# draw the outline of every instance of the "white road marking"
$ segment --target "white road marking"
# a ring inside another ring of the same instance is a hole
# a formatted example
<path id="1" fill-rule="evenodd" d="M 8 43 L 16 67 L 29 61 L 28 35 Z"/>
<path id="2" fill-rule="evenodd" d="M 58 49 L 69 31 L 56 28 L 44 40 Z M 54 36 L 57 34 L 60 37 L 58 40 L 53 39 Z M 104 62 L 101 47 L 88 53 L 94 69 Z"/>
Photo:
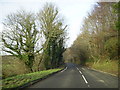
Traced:
<path id="1" fill-rule="evenodd" d="M 83 78 L 86 84 L 88 84 L 88 82 L 85 77 L 79 69 L 79 68 L 76 67 L 80 74 L 82 74 L 82 78 Z M 84 68 L 81 69 L 86 70 Z M 87 86 L 90 87 L 90 85 Z"/>
<path id="2" fill-rule="evenodd" d="M 83 74 L 82 76 L 84 80 L 86 84 L 87 83 L 88 83 L 85 77 L 84 76 Z"/>
<path id="3" fill-rule="evenodd" d="M 78 71 L 82 74 L 82 72 L 76 67 Z"/>
<path id="4" fill-rule="evenodd" d="M 76 66 L 77 70 L 80 70 L 77 68 Z"/>
<path id="5" fill-rule="evenodd" d="M 66 71 L 64 70 L 60 71 L 62 72 Z"/>
<path id="6" fill-rule="evenodd" d="M 87 86 L 90 87 L 90 85 Z"/>
<path id="7" fill-rule="evenodd" d="M 82 74 L 82 72 L 76 67 L 80 74 Z"/>
<path id="8" fill-rule="evenodd" d="M 84 68 L 81 69 L 86 70 Z"/>
<path id="9" fill-rule="evenodd" d="M 60 72 L 65 72 L 63 71 L 67 70 L 67 66 L 65 69 Z"/>
<path id="10" fill-rule="evenodd" d="M 100 82 L 104 83 L 104 80 L 97 80 Z"/>
<path id="11" fill-rule="evenodd" d="M 80 74 L 83 74 L 81 73 L 83 72 L 79 71 Z"/>

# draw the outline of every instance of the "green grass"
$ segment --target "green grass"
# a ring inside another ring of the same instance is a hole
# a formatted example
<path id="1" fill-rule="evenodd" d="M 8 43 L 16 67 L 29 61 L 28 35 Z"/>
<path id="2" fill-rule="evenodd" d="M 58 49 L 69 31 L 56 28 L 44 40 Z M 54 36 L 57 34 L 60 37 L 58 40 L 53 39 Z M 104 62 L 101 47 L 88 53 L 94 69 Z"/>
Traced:
<path id="1" fill-rule="evenodd" d="M 3 78 L 7 78 L 13 76 L 24 74 L 30 73 L 31 72 L 28 67 L 27 67 L 23 61 L 14 56 L 4 55 L 6 56 L 2 56 L 2 76 Z M 42 70 L 40 71 L 45 70 L 44 63 L 42 63 L 39 65 L 38 65 L 40 60 L 41 60 L 41 56 L 40 55 L 36 55 L 35 57 L 35 61 L 33 65 L 33 69 L 32 67 L 33 71 L 38 71 L 38 66 L 39 68 L 39 70 Z"/>
<path id="2" fill-rule="evenodd" d="M 118 74 L 118 61 L 116 60 L 112 60 L 114 61 L 107 61 L 109 62 L 104 61 L 96 63 L 91 62 L 87 62 L 87 66 L 91 67 L 91 68 L 105 72 L 107 72 L 113 74 L 117 76 Z"/>
<path id="3" fill-rule="evenodd" d="M 52 74 L 50 73 L 56 72 L 62 69 L 63 68 L 58 68 L 60 69 L 53 69 L 41 71 L 27 74 L 19 75 L 11 77 L 9 77 L 7 78 L 2 80 L 2 86 L 3 84 L 2 88 L 4 89 L 5 88 L 13 88 L 24 85 L 25 84 L 29 82 L 37 79 L 42 78 L 47 75 Z"/>

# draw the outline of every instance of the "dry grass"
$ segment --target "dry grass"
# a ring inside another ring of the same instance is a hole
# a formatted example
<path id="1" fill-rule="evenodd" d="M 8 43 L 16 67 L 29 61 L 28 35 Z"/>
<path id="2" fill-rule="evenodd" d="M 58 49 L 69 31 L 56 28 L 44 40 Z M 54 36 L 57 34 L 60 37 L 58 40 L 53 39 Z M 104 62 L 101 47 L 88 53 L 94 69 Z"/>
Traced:
<path id="1" fill-rule="evenodd" d="M 23 62 L 17 58 L 12 56 L 4 56 L 2 59 L 2 72 L 3 78 L 4 78 L 8 77 L 22 74 L 29 73 L 29 70 L 28 70 Z"/>
<path id="2" fill-rule="evenodd" d="M 14 56 L 10 55 L 5 55 L 7 56 L 2 56 L 2 72 L 3 78 L 10 77 L 8 76 L 13 76 L 23 74 L 29 73 L 30 71 L 26 66 L 23 61 L 20 60 Z M 42 62 L 39 66 L 39 62 L 41 61 L 41 55 L 36 55 L 35 57 L 35 61 L 33 65 L 33 69 L 32 67 L 33 71 L 44 70 L 45 70 L 45 68 Z"/>
<path id="3" fill-rule="evenodd" d="M 88 66 L 95 69 L 106 72 L 116 75 L 118 75 L 118 61 L 116 60 L 110 60 L 112 61 L 108 60 L 110 61 L 104 61 L 96 63 L 91 62 L 87 62 L 87 66 Z"/>

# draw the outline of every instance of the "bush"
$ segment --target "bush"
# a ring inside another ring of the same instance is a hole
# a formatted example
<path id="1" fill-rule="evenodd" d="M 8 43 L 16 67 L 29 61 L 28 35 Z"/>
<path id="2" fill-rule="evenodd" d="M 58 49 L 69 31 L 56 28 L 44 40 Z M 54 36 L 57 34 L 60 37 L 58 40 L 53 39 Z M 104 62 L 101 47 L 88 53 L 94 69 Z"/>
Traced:
<path id="1" fill-rule="evenodd" d="M 99 60 L 101 61 L 97 63 L 91 62 L 87 62 L 87 66 L 88 66 L 95 69 L 106 72 L 116 75 L 118 75 L 118 60 Z"/>
<path id="2" fill-rule="evenodd" d="M 29 73 L 30 72 L 28 68 L 26 67 L 24 63 L 17 58 L 13 56 L 4 56 L 2 59 L 2 74 L 3 76 L 2 77 L 4 78 L 17 75 L 22 74 Z"/>
<path id="3" fill-rule="evenodd" d="M 112 38 L 111 38 L 107 41 L 106 41 L 105 46 L 106 52 L 107 50 L 108 55 L 110 58 L 111 59 L 117 59 L 118 55 L 118 38 L 116 37 Z"/>

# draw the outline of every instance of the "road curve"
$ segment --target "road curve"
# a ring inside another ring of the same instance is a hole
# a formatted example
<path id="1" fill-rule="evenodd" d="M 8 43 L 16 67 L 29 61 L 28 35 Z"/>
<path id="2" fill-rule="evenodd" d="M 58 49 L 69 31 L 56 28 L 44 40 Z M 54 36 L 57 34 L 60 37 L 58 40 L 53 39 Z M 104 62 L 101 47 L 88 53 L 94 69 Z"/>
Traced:
<path id="1" fill-rule="evenodd" d="M 112 76 L 108 74 L 103 73 L 95 71 L 91 69 L 86 68 L 88 67 L 84 67 L 71 63 L 66 63 L 66 68 L 60 72 L 50 77 L 47 77 L 49 78 L 43 80 L 28 87 L 29 88 L 118 88 L 118 78 L 114 76 Z"/>

